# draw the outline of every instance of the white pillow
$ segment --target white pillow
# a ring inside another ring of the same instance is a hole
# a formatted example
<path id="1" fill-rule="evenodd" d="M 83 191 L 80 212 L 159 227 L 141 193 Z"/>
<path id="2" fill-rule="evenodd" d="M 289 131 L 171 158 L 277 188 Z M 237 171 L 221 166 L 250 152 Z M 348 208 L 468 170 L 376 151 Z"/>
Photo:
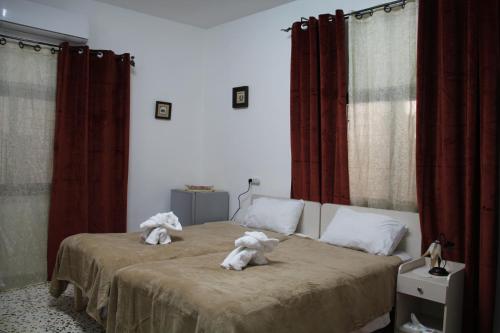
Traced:
<path id="1" fill-rule="evenodd" d="M 249 207 L 241 225 L 252 228 L 269 230 L 289 235 L 294 233 L 296 229 L 300 219 L 304 205 L 304 200 L 298 200 L 276 199 L 263 197 L 255 199 Z"/>
<path id="2" fill-rule="evenodd" d="M 407 227 L 399 222 L 395 219 L 381 214 L 357 212 L 351 209 L 341 206 L 321 237 L 320 241 L 343 247 L 365 251 L 372 254 L 381 255 L 391 255 L 407 232 Z"/>

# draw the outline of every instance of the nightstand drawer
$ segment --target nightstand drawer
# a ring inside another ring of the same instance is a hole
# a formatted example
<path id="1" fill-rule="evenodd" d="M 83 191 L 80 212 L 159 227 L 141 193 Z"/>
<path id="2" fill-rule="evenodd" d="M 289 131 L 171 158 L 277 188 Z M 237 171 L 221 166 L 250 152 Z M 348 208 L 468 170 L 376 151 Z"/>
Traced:
<path id="1" fill-rule="evenodd" d="M 416 279 L 403 274 L 398 276 L 397 287 L 398 292 L 437 302 L 444 304 L 446 303 L 446 296 L 447 288 L 446 286 L 433 283 L 420 279 Z"/>

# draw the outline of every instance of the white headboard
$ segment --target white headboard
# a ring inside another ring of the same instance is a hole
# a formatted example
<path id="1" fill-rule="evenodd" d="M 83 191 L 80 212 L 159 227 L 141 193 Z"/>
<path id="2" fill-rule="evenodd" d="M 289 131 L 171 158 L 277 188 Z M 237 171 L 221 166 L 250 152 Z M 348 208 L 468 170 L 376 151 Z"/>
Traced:
<path id="1" fill-rule="evenodd" d="M 408 227 L 408 233 L 399 245 L 397 250 L 405 251 L 413 257 L 417 258 L 421 256 L 421 235 L 419 217 L 417 213 L 389 210 L 352 206 L 345 206 L 359 212 L 369 212 L 376 213 L 392 217 Z M 316 239 L 323 233 L 341 205 L 333 204 L 321 204 L 317 202 L 305 201 L 305 204 L 296 232 L 304 234 Z M 278 199 L 289 200 L 288 198 L 284 198 L 253 194 L 251 200 L 261 197 L 266 197 Z"/>
<path id="2" fill-rule="evenodd" d="M 320 234 L 320 218 L 321 204 L 317 202 L 308 201 L 304 201 L 305 204 L 296 232 L 304 234 L 315 239 L 318 239 Z M 277 199 L 289 200 L 291 199 L 275 197 L 263 195 L 253 194 L 251 200 L 261 197 L 265 197 Z"/>
<path id="3" fill-rule="evenodd" d="M 372 208 L 352 206 L 345 206 L 359 212 L 367 212 L 382 214 L 396 219 L 400 222 L 408 227 L 408 233 L 399 245 L 397 249 L 398 250 L 404 251 L 411 255 L 413 258 L 417 258 L 421 256 L 421 235 L 419 217 L 417 213 L 399 211 L 378 209 Z M 343 205 L 331 204 L 323 204 L 321 207 L 321 212 L 320 235 L 324 232 L 339 208 Z"/>

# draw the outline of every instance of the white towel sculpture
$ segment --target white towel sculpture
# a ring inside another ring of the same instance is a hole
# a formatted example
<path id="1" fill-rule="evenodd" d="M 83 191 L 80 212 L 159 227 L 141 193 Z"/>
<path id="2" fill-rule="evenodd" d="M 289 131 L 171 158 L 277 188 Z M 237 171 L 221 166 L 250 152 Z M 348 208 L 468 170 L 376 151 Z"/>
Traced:
<path id="1" fill-rule="evenodd" d="M 268 261 L 264 254 L 270 252 L 278 245 L 279 239 L 269 238 L 264 234 L 265 233 L 253 231 L 251 232 L 245 232 L 245 235 L 237 239 L 235 243 L 236 248 L 228 255 L 222 263 L 221 266 L 226 269 L 231 269 L 240 271 L 250 263 L 257 265 L 264 265 L 268 263 Z"/>
<path id="2" fill-rule="evenodd" d="M 147 220 L 140 224 L 140 228 L 143 232 L 142 237 L 145 241 L 145 243 L 153 245 L 160 244 L 167 244 L 171 243 L 171 238 L 169 234 L 168 235 L 168 230 L 172 230 L 181 231 L 182 227 L 179 221 L 177 216 L 172 212 L 165 213 L 159 213 L 151 217 Z"/>

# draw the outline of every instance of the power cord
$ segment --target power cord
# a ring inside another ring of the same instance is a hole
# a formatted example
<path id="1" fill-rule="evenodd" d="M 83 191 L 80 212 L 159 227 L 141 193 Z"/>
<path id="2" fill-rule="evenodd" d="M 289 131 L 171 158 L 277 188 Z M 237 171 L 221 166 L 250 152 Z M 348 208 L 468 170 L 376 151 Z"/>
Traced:
<path id="1" fill-rule="evenodd" d="M 241 208 L 241 204 L 240 197 L 244 195 L 250 191 L 252 183 L 252 178 L 248 179 L 248 189 L 244 192 L 238 195 L 238 208 L 235 212 L 231 218 L 231 222 L 233 220 L 235 216 Z"/>

